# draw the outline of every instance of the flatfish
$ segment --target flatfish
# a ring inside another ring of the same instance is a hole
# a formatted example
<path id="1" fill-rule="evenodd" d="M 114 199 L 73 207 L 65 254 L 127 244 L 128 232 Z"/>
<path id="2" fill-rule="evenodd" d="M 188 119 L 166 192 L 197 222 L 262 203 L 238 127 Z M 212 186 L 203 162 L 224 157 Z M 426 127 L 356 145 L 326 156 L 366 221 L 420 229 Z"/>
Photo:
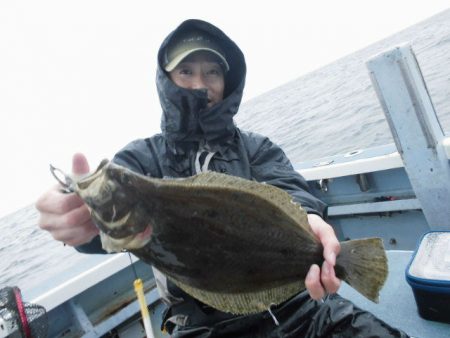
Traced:
<path id="1" fill-rule="evenodd" d="M 128 250 L 144 261 L 156 267 L 188 294 L 221 311 L 237 314 L 248 314 L 266 311 L 271 305 L 281 303 L 305 288 L 304 279 L 311 265 L 323 263 L 323 248 L 309 226 L 306 213 L 298 203 L 294 202 L 289 194 L 274 186 L 214 172 L 209 172 L 182 179 L 157 179 L 138 174 L 128 169 L 105 160 L 92 175 L 66 183 L 89 205 L 93 220 L 100 230 L 103 247 L 110 252 Z M 381 238 L 368 238 L 341 242 L 341 251 L 337 258 L 335 269 L 336 275 L 372 301 L 377 302 L 380 291 L 387 277 L 387 259 Z"/>

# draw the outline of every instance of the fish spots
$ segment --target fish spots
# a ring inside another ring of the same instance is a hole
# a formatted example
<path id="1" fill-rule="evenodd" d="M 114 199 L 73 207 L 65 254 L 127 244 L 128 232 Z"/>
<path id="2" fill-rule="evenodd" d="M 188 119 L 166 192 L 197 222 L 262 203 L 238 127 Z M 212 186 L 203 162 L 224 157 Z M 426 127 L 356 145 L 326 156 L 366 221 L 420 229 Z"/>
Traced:
<path id="1" fill-rule="evenodd" d="M 214 209 L 210 209 L 205 211 L 205 216 L 209 218 L 214 218 L 218 217 L 219 213 L 215 210 Z"/>
<path id="2" fill-rule="evenodd" d="M 252 268 L 252 267 L 249 267 L 248 271 L 247 269 L 247 275 L 252 276 L 256 273 L 255 269 Z"/>
<path id="3" fill-rule="evenodd" d="M 281 255 L 286 258 L 292 255 L 291 251 L 286 248 L 281 248 L 280 251 Z"/>

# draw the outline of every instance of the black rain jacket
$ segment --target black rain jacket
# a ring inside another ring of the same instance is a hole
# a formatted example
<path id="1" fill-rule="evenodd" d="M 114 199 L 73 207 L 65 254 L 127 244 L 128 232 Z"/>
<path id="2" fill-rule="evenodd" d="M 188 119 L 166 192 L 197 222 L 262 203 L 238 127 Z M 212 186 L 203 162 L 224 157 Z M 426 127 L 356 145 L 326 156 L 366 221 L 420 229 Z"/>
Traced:
<path id="1" fill-rule="evenodd" d="M 215 26 L 200 20 L 189 20 L 184 22 L 171 34 L 164 41 L 158 54 L 157 85 L 162 110 L 161 133 L 149 138 L 134 141 L 116 154 L 113 161 L 142 174 L 154 177 L 185 177 L 197 174 L 194 161 L 199 150 L 215 152 L 207 169 L 252 180 L 268 183 L 283 189 L 292 195 L 293 199 L 309 212 L 324 215 L 326 205 L 309 193 L 306 181 L 294 169 L 283 151 L 266 137 L 254 133 L 243 131 L 236 127 L 233 118 L 238 111 L 243 93 L 246 71 L 245 59 L 237 45 Z M 226 75 L 225 100 L 207 109 L 207 90 L 193 90 L 181 88 L 173 83 L 162 67 L 165 61 L 165 47 L 176 32 L 193 27 L 206 31 L 217 38 L 226 54 L 231 69 Z"/>

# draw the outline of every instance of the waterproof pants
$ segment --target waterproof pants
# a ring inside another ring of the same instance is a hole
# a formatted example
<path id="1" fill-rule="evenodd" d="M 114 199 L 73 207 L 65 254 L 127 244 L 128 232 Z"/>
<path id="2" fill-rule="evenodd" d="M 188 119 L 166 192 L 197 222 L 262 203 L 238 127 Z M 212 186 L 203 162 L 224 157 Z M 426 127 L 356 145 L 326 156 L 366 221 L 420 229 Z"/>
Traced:
<path id="1" fill-rule="evenodd" d="M 225 337 L 240 337 L 244 338 L 257 337 L 281 337 L 285 338 L 298 337 L 316 338 L 323 337 L 347 337 L 351 338 L 362 337 L 410 337 L 403 332 L 390 326 L 370 313 L 362 310 L 349 301 L 337 295 L 330 295 L 324 303 L 311 299 L 306 291 L 295 296 L 277 307 L 272 307 L 272 312 L 280 324 L 276 325 L 268 311 L 260 314 L 245 316 L 240 316 L 214 321 L 214 314 L 196 315 L 190 317 L 185 326 L 177 326 L 172 334 L 172 338 L 179 338 L 196 337 L 200 338 Z"/>

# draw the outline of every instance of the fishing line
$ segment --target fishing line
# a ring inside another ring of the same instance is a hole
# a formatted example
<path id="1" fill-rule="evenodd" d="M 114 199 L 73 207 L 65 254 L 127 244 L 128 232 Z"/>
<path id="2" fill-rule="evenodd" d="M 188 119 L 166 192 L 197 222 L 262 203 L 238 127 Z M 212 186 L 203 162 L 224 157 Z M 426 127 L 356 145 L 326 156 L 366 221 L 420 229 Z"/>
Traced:
<path id="1" fill-rule="evenodd" d="M 134 273 L 135 277 L 134 284 L 133 282 L 135 293 L 136 293 L 140 308 L 145 331 L 147 337 L 153 337 L 153 331 L 150 319 L 150 315 L 148 309 L 145 297 L 143 283 L 141 279 L 139 278 L 132 259 L 130 252 L 127 252 L 130 260 L 132 269 Z"/>
<path id="2" fill-rule="evenodd" d="M 138 280 L 139 279 L 136 269 L 132 260 L 132 258 L 130 252 L 127 252 L 130 260 L 131 265 L 135 278 L 135 280 Z"/>

